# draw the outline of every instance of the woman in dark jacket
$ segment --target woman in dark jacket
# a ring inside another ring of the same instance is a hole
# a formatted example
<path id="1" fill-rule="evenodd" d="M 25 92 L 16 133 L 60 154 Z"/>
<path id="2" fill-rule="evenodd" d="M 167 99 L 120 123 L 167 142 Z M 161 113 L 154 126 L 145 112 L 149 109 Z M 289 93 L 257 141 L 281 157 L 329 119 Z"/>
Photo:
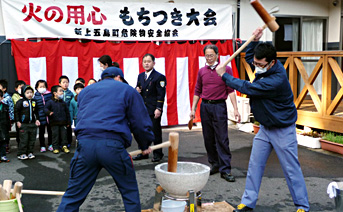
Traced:
<path id="1" fill-rule="evenodd" d="M 39 119 L 40 123 L 39 130 L 40 152 L 46 152 L 45 137 L 45 128 L 47 128 L 48 136 L 48 149 L 49 151 L 53 151 L 52 142 L 52 135 L 48 117 L 44 112 L 44 107 L 47 101 L 51 99 L 52 95 L 50 91 L 47 90 L 47 82 L 44 80 L 38 80 L 35 86 L 36 92 L 34 96 L 34 100 L 36 101 L 37 107 L 36 105 L 39 115 Z"/>

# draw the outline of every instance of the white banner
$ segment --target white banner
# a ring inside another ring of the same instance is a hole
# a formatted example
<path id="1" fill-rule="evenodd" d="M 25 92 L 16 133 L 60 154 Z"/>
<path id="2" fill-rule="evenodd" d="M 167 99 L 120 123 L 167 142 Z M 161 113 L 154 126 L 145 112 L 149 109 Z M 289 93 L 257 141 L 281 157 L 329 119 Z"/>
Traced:
<path id="1" fill-rule="evenodd" d="M 190 4 L 168 3 L 143 3 L 100 1 L 91 1 L 75 0 L 71 1 L 59 0 L 52 1 L 40 0 L 29 1 L 23 0 L 1 0 L 6 37 L 7 39 L 26 38 L 68 38 L 81 39 L 114 40 L 156 41 L 161 40 L 219 40 L 232 39 L 232 7 L 228 4 Z"/>

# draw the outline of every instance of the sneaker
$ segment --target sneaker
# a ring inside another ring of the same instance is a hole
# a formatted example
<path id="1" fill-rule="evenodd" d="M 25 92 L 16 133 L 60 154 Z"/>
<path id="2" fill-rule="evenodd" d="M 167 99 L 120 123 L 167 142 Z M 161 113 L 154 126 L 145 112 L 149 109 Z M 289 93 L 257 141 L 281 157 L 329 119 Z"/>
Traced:
<path id="1" fill-rule="evenodd" d="M 30 159 L 34 159 L 35 157 L 36 156 L 32 154 L 34 153 L 29 153 L 28 158 Z"/>
<path id="2" fill-rule="evenodd" d="M 249 207 L 247 207 L 247 206 L 243 204 L 239 204 L 237 207 L 237 209 L 232 212 L 246 212 L 253 211 L 253 209 Z"/>
<path id="3" fill-rule="evenodd" d="M 308 212 L 303 209 L 298 209 L 297 212 Z"/>
<path id="4" fill-rule="evenodd" d="M 28 158 L 26 154 L 21 154 L 23 155 L 18 156 L 18 159 L 23 160 L 29 159 Z"/>
<path id="5" fill-rule="evenodd" d="M 3 162 L 10 162 L 10 161 L 6 156 L 2 156 L 0 161 Z"/>
<path id="6" fill-rule="evenodd" d="M 60 151 L 58 149 L 54 149 L 53 152 L 54 154 L 58 154 Z"/>
<path id="7" fill-rule="evenodd" d="M 65 153 L 69 153 L 70 151 L 67 146 L 63 146 L 62 149 L 63 152 Z"/>
<path id="8" fill-rule="evenodd" d="M 53 151 L 54 150 L 51 144 L 48 148 L 49 151 Z"/>
<path id="9" fill-rule="evenodd" d="M 45 147 L 41 147 L 40 150 L 41 153 L 46 152 L 46 148 Z"/>

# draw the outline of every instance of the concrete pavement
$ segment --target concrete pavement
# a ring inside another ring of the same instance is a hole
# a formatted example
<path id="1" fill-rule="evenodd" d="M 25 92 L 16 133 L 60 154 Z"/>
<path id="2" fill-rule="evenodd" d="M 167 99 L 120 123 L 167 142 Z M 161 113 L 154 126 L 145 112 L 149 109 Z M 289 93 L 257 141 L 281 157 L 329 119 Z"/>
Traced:
<path id="1" fill-rule="evenodd" d="M 67 187 L 69 172 L 69 164 L 76 147 L 71 147 L 72 153 L 55 155 L 50 152 L 44 153 L 39 153 L 39 143 L 37 139 L 36 146 L 36 159 L 23 161 L 16 160 L 16 142 L 11 140 L 12 151 L 8 156 L 11 163 L 0 163 L 0 183 L 5 179 L 10 179 L 14 181 L 22 181 L 25 189 L 47 190 L 64 191 Z M 332 181 L 343 181 L 343 156 L 329 153 L 321 150 L 314 151 L 303 147 L 299 147 L 299 157 L 308 190 L 311 210 L 325 212 L 334 211 L 334 200 L 329 198 L 326 193 L 327 185 Z M 232 162 L 232 174 L 236 176 L 236 183 L 229 183 L 220 178 L 220 174 L 210 176 L 208 183 L 202 191 L 203 195 L 203 202 L 226 201 L 234 206 L 238 205 L 244 190 L 245 180 L 252 143 L 254 135 L 236 130 L 233 125 L 229 129 L 230 147 L 233 155 Z M 296 211 L 279 163 L 276 155 L 273 151 L 268 161 L 262 183 L 259 198 L 255 212 L 287 212 Z M 112 178 L 106 171 L 102 169 L 92 190 L 79 210 L 83 212 L 104 211 L 123 211 L 124 209 L 120 194 L 115 185 Z M 180 132 L 179 161 L 190 161 L 208 164 L 200 126 L 190 131 L 184 127 L 163 129 L 163 141 L 168 140 L 168 132 L 175 131 Z M 140 193 L 142 209 L 152 208 L 155 188 L 157 183 L 154 172 L 155 164 L 148 160 L 134 161 Z M 22 200 L 25 212 L 45 212 L 56 211 L 62 197 L 54 196 L 32 195 L 24 194 Z M 134 140 L 128 151 L 137 150 L 137 145 Z M 167 162 L 167 150 L 164 150 L 165 156 L 162 162 Z"/>

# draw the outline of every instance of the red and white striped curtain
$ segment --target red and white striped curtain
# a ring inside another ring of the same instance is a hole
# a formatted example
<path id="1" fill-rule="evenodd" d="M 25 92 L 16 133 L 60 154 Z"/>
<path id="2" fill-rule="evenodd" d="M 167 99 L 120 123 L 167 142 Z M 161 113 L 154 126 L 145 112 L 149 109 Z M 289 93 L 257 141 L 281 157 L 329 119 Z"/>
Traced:
<path id="1" fill-rule="evenodd" d="M 98 58 L 106 54 L 111 56 L 112 60 L 118 62 L 124 73 L 124 77 L 131 86 L 135 87 L 137 80 L 138 74 L 144 71 L 142 65 L 142 57 L 147 53 L 153 54 L 156 58 L 156 62 L 155 69 L 166 76 L 167 82 L 166 91 L 166 97 L 162 119 L 162 125 L 178 125 L 187 124 L 192 103 L 198 70 L 205 65 L 205 60 L 203 52 L 204 46 L 211 43 L 202 44 L 199 42 L 192 43 L 186 42 L 181 44 L 177 42 L 169 44 L 163 42 L 159 45 L 152 42 L 144 43 L 113 43 L 108 41 L 101 43 L 91 41 L 87 43 L 81 43 L 78 41 L 57 40 L 51 41 L 44 40 L 40 42 L 22 41 L 12 40 L 12 45 L 18 79 L 34 86 L 37 80 L 42 79 L 46 80 L 49 88 L 57 84 L 60 76 L 65 75 L 69 77 L 70 81 L 69 89 L 73 91 L 73 86 L 75 81 L 78 77 L 82 77 L 87 81 L 92 78 L 99 79 L 101 74 Z M 222 43 L 216 42 L 219 49 L 220 60 L 225 61 L 233 52 L 232 41 L 230 40 Z M 234 61 L 228 65 L 232 66 L 234 77 L 238 77 L 238 72 Z M 199 106 L 198 108 L 196 121 L 200 121 Z M 112 91 L 98 91 L 101 92 L 114 92 Z"/>

